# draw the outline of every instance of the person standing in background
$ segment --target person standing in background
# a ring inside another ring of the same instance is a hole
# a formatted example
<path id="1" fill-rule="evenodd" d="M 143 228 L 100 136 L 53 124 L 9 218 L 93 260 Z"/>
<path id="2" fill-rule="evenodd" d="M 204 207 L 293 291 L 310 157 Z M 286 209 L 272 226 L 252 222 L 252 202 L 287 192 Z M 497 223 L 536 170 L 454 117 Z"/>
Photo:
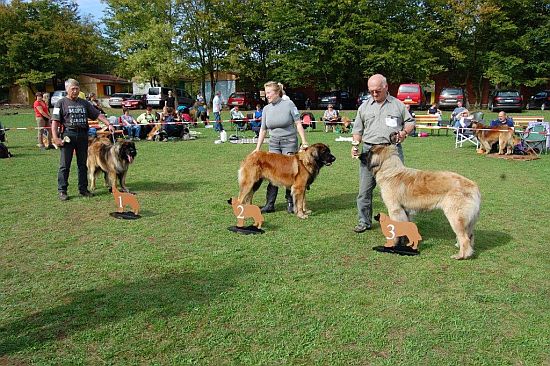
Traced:
<path id="1" fill-rule="evenodd" d="M 221 91 L 217 91 L 215 96 L 213 99 L 213 110 L 215 119 L 215 123 L 214 127 L 215 131 L 220 132 L 223 130 L 222 120 L 221 118 L 221 114 L 223 103 L 222 97 L 221 95 Z"/>
<path id="2" fill-rule="evenodd" d="M 36 92 L 36 99 L 33 105 L 33 109 L 34 111 L 37 124 L 38 132 L 37 136 L 38 140 L 38 146 L 41 150 L 50 149 L 54 148 L 52 144 L 52 135 L 50 119 L 51 119 L 48 108 L 46 103 L 43 99 L 43 94 L 40 92 Z M 45 147 L 43 138 L 44 132 L 47 136 L 47 144 Z"/>

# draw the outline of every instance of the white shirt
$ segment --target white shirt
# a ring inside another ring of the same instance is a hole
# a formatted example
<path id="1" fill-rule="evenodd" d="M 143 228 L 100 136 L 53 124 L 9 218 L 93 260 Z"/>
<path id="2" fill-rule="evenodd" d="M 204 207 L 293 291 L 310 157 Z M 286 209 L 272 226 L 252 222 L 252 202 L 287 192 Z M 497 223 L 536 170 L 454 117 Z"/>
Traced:
<path id="1" fill-rule="evenodd" d="M 214 113 L 221 112 L 222 108 L 222 100 L 221 96 L 216 94 L 213 100 L 213 111 Z"/>

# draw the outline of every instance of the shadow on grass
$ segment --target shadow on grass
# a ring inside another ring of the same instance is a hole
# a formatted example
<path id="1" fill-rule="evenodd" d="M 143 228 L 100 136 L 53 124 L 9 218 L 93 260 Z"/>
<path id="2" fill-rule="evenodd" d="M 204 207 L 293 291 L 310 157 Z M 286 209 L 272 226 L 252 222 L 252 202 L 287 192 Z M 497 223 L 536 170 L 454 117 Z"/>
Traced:
<path id="1" fill-rule="evenodd" d="M 419 214 L 416 218 L 415 221 L 424 240 L 431 238 L 447 241 L 454 245 L 456 241 L 456 236 L 446 218 L 444 214 L 440 211 L 434 211 Z M 506 245 L 512 240 L 512 236 L 505 232 L 501 231 L 484 230 L 474 229 L 474 249 L 477 253 L 485 251 L 489 251 L 495 248 Z M 427 248 L 431 247 L 433 244 L 422 242 L 422 247 Z"/>
<path id="2" fill-rule="evenodd" d="M 73 293 L 68 295 L 65 304 L 33 314 L 0 327 L 0 356 L 15 353 L 28 348 L 38 347 L 42 344 L 63 339 L 76 332 L 116 322 L 143 312 L 150 312 L 152 317 L 161 318 L 180 315 L 208 303 L 219 294 L 234 286 L 237 278 L 250 270 L 249 266 L 243 264 L 212 271 L 172 274 L 131 283 L 121 283 L 109 287 Z"/>
<path id="3" fill-rule="evenodd" d="M 128 187 L 133 191 L 174 192 L 187 192 L 196 190 L 205 184 L 204 182 L 194 181 L 168 182 L 142 181 L 138 181 L 134 182 L 129 182 Z"/>
<path id="4" fill-rule="evenodd" d="M 333 211 L 354 208 L 356 207 L 357 192 L 353 192 L 343 193 L 339 194 L 312 200 L 308 200 L 306 191 L 306 207 L 312 210 L 318 214 L 325 213 L 329 213 Z M 313 185 L 311 189 L 316 189 Z"/>

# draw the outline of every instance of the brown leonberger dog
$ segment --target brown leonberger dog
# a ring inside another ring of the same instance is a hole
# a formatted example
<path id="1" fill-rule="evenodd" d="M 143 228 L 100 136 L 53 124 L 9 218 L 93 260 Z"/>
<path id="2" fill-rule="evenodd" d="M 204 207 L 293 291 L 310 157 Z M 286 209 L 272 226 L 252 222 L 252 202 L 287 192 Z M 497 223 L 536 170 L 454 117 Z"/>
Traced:
<path id="1" fill-rule="evenodd" d="M 129 192 L 126 187 L 125 180 L 129 166 L 134 160 L 137 155 L 137 151 L 134 142 L 128 141 L 122 141 L 114 143 L 105 138 L 93 140 L 88 147 L 87 168 L 91 191 L 95 190 L 96 186 L 96 178 L 100 172 L 104 172 L 106 186 L 109 187 L 109 191 L 112 192 L 112 187 L 117 185 L 117 177 L 120 184 L 120 192 Z"/>
<path id="2" fill-rule="evenodd" d="M 369 152 L 360 155 L 362 161 L 371 171 L 375 177 L 376 183 L 380 186 L 382 199 L 387 208 L 390 218 L 395 221 L 409 221 L 409 215 L 416 211 L 426 211 L 440 208 L 446 216 L 457 238 L 458 254 L 452 257 L 456 259 L 465 259 L 473 256 L 474 236 L 473 230 L 479 214 L 481 195 L 476 183 L 456 173 L 445 171 L 424 171 L 405 167 L 399 157 L 396 146 L 392 145 L 378 145 L 372 147 Z"/>
<path id="3" fill-rule="evenodd" d="M 292 194 L 295 214 L 300 218 L 306 219 L 311 212 L 306 209 L 305 192 L 315 180 L 323 166 L 329 166 L 337 159 L 332 155 L 328 145 L 318 143 L 310 146 L 294 155 L 285 155 L 261 151 L 252 152 L 242 162 L 239 170 L 238 179 L 240 190 L 238 200 L 244 204 L 250 204 L 254 194 L 260 187 L 264 179 L 269 180 L 272 184 L 290 189 Z"/>
<path id="4" fill-rule="evenodd" d="M 513 147 L 520 142 L 520 138 L 515 136 L 514 128 L 506 126 L 500 126 L 488 127 L 479 122 L 475 122 L 471 125 L 474 130 L 474 134 L 480 143 L 481 145 L 480 153 L 489 154 L 493 145 L 497 142 L 499 143 L 499 156 L 504 154 L 509 155 L 513 154 Z"/>

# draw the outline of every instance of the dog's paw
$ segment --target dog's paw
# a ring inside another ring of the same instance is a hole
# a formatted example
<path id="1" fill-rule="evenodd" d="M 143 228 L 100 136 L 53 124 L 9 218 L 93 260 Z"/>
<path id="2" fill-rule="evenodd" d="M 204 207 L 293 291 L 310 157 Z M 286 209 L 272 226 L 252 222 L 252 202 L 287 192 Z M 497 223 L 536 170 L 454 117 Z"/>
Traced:
<path id="1" fill-rule="evenodd" d="M 310 210 L 306 210 L 304 211 L 306 215 L 308 215 L 312 214 L 312 211 Z"/>
<path id="2" fill-rule="evenodd" d="M 461 260 L 465 259 L 464 257 L 459 254 L 458 254 L 451 256 L 451 258 L 457 260 Z"/>
<path id="3" fill-rule="evenodd" d="M 307 219 L 308 217 L 309 216 L 305 213 L 297 213 L 297 217 L 301 218 L 302 219 Z"/>

